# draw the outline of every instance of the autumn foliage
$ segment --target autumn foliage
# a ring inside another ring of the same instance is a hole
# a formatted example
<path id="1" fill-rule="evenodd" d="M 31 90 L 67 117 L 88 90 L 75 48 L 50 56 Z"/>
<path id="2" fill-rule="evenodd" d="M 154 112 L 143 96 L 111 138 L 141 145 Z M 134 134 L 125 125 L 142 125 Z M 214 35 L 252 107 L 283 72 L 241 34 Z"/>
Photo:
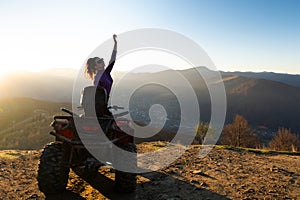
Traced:
<path id="1" fill-rule="evenodd" d="M 278 132 L 277 133 L 270 142 L 269 145 L 270 148 L 274 150 L 287 151 L 299 151 L 300 149 L 300 141 L 296 134 L 291 133 L 291 130 L 289 129 L 283 128 L 279 128 Z"/>
<path id="2" fill-rule="evenodd" d="M 232 123 L 225 126 L 222 132 L 220 143 L 224 145 L 229 145 L 237 147 L 256 147 L 260 145 L 260 141 L 258 137 L 248 123 L 248 121 L 242 116 L 237 114 L 234 119 Z"/>

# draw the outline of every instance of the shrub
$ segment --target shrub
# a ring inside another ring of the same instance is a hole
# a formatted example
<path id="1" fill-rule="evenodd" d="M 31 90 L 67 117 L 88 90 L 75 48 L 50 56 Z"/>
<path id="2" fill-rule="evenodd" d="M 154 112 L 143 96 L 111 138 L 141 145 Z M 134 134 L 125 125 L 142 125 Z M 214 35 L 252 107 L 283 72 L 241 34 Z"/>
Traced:
<path id="1" fill-rule="evenodd" d="M 259 137 L 255 134 L 254 130 L 251 128 L 246 119 L 243 116 L 236 114 L 233 123 L 231 124 L 226 125 L 222 132 L 220 143 L 224 145 L 229 145 L 237 147 L 255 147 L 259 146 L 261 142 L 260 141 Z"/>
<path id="2" fill-rule="evenodd" d="M 300 148 L 300 141 L 296 134 L 291 133 L 291 130 L 289 129 L 283 128 L 279 128 L 277 133 L 269 143 L 269 147 L 274 150 L 281 151 L 292 151 L 294 152 L 299 150 Z"/>

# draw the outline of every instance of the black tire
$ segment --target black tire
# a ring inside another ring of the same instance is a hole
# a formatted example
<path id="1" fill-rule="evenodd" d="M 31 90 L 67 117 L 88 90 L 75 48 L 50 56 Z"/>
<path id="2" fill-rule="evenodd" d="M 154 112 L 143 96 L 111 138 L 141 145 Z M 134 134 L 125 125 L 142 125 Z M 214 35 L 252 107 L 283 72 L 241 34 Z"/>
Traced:
<path id="1" fill-rule="evenodd" d="M 90 169 L 84 166 L 76 166 L 71 168 L 74 172 L 74 173 L 85 180 L 88 179 L 86 180 L 91 180 L 97 176 L 98 174 L 98 168 L 96 168 Z"/>
<path id="2" fill-rule="evenodd" d="M 115 173 L 115 190 L 118 192 L 124 193 L 128 193 L 132 192 L 136 190 L 137 180 L 137 175 L 134 173 L 130 173 L 116 170 Z M 137 152 L 136 145 L 131 143 L 126 143 L 128 144 L 123 144 L 119 147 L 127 151 L 136 153 Z M 137 164 L 135 160 L 135 163 L 129 163 L 136 166 Z"/>
<path id="3" fill-rule="evenodd" d="M 69 172 L 69 168 L 67 164 L 65 151 L 63 147 L 62 143 L 51 143 L 46 145 L 41 155 L 40 160 L 37 179 L 39 188 L 45 195 L 59 193 L 65 191 L 68 182 Z"/>

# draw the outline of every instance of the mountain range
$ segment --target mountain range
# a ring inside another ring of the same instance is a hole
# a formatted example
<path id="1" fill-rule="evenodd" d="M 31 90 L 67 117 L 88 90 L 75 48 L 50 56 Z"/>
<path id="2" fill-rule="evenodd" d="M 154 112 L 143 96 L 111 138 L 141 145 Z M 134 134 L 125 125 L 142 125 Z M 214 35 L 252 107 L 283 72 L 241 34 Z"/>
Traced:
<path id="1" fill-rule="evenodd" d="M 264 79 L 279 82 L 284 83 L 291 86 L 300 87 L 300 75 L 291 74 L 287 74 L 270 72 L 220 72 L 224 75 L 233 75 L 246 77 L 253 78 L 259 79 L 257 78 Z"/>
<path id="2" fill-rule="evenodd" d="M 300 75 L 279 74 L 270 72 L 255 73 L 251 72 L 221 72 L 223 82 L 225 87 L 227 99 L 227 106 L 226 123 L 231 123 L 235 114 L 240 114 L 245 117 L 254 128 L 261 128 L 264 130 L 275 131 L 280 127 L 291 128 L 292 132 L 300 133 L 300 108 L 299 104 L 300 100 Z M 70 69 L 64 69 L 45 72 L 33 73 L 20 73 L 7 76 L 0 86 L 0 109 L 1 119 L 0 130 L 12 124 L 25 119 L 29 110 L 19 110 L 17 118 L 9 117 L 5 121 L 7 112 L 4 109 L 10 101 L 20 105 L 20 98 L 29 98 L 33 101 L 41 102 L 37 109 L 43 109 L 50 104 L 55 107 L 53 109 L 59 111 L 59 107 L 63 105 L 71 106 L 73 88 L 73 84 L 78 72 Z M 148 109 L 154 104 L 160 104 L 164 106 L 170 120 L 168 123 L 178 123 L 180 120 L 180 109 L 178 109 L 179 104 L 174 94 L 166 88 L 153 85 L 148 85 L 138 88 L 130 100 L 129 109 L 132 113 L 132 119 L 149 121 Z M 150 73 L 132 73 L 126 74 L 119 72 L 112 73 L 115 81 L 113 85 L 125 94 L 131 89 L 146 82 L 158 82 L 161 80 L 166 80 L 174 83 L 178 88 L 183 87 L 180 93 L 188 102 L 191 97 L 187 95 L 183 84 L 174 78 L 172 70 Z M 202 77 L 197 73 L 196 68 L 176 71 L 186 78 L 194 90 L 198 100 L 201 113 L 201 121 L 209 121 L 211 109 L 210 96 L 206 85 Z M 206 76 L 210 85 L 215 83 L 214 72 L 204 67 L 199 67 L 201 74 Z M 79 105 L 80 91 L 79 88 L 74 94 L 75 103 Z M 80 78 L 79 80 L 82 87 L 91 84 L 91 81 Z M 119 96 L 114 96 L 116 102 L 123 102 L 123 97 L 121 92 Z M 23 107 L 33 104 L 24 100 Z"/>

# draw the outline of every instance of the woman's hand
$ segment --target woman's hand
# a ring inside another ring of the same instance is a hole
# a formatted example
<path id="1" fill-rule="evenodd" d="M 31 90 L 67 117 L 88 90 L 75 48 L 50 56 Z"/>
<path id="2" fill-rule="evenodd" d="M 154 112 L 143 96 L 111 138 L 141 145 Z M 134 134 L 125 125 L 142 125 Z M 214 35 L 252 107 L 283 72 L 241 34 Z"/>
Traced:
<path id="1" fill-rule="evenodd" d="M 110 65 L 114 60 L 115 62 L 117 51 L 117 39 L 116 41 L 117 36 L 115 33 L 113 36 L 114 41 L 114 45 L 112 55 L 110 61 L 109 60 L 109 66 L 112 66 L 108 69 L 109 68 L 105 69 L 108 70 L 110 72 L 112 68 L 113 65 Z"/>
<path id="2" fill-rule="evenodd" d="M 117 39 L 116 41 L 117 35 L 115 34 L 114 33 L 113 38 L 115 43 L 117 43 Z"/>

